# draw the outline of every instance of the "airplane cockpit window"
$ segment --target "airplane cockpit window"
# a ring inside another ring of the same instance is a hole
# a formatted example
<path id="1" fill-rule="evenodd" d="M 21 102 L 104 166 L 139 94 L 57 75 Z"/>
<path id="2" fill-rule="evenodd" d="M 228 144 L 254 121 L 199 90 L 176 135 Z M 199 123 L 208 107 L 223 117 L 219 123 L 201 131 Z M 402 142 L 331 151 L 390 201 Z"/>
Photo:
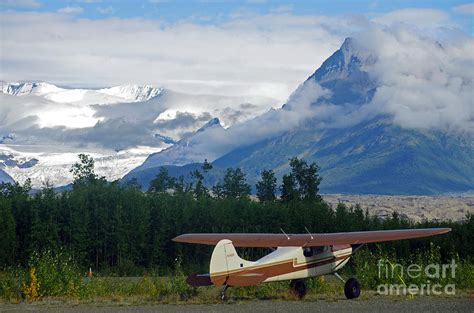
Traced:
<path id="1" fill-rule="evenodd" d="M 303 255 L 306 257 L 311 257 L 317 254 L 327 251 L 327 247 L 325 246 L 319 246 L 317 247 L 303 247 Z"/>
<path id="2" fill-rule="evenodd" d="M 315 247 L 311 248 L 313 249 L 313 254 L 316 254 L 324 252 L 326 249 L 326 247 L 324 246 L 318 246 L 320 247 Z"/>
<path id="3" fill-rule="evenodd" d="M 313 250 L 311 247 L 304 247 L 303 250 L 303 255 L 306 257 L 312 257 L 314 255 Z"/>

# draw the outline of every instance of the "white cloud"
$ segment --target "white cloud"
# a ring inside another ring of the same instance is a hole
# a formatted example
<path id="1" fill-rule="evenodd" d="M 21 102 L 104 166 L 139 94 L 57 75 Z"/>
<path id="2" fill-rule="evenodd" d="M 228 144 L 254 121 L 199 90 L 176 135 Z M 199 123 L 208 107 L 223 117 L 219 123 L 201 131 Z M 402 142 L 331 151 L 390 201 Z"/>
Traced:
<path id="1" fill-rule="evenodd" d="M 291 13 L 293 10 L 293 5 L 281 5 L 271 9 L 270 11 L 273 13 Z"/>
<path id="2" fill-rule="evenodd" d="M 391 26 L 394 26 L 402 24 L 406 26 L 409 25 L 420 29 L 427 28 L 435 28 L 443 26 L 452 26 L 454 25 L 449 16 L 446 12 L 439 10 L 431 9 L 408 8 L 393 11 L 383 15 L 374 18 L 374 22 Z"/>
<path id="3" fill-rule="evenodd" d="M 42 80 L 64 85 L 100 86 L 133 83 L 142 84 L 149 83 L 191 93 L 235 95 L 255 94 L 277 98 L 283 103 L 291 92 L 340 46 L 344 37 L 354 36 L 366 50 L 378 55 L 378 61 L 369 74 L 381 84 L 372 102 L 361 109 L 350 107 L 339 107 L 326 103 L 317 109 L 325 125 L 337 125 L 360 119 L 373 112 L 392 114 L 398 124 L 408 127 L 437 127 L 471 129 L 473 101 L 473 38 L 456 29 L 448 14 L 439 10 L 423 9 L 405 9 L 378 16 L 372 20 L 359 16 L 333 18 L 325 16 L 299 16 L 275 13 L 264 15 L 238 11 L 225 23 L 200 25 L 188 20 L 167 26 L 155 20 L 110 18 L 101 20 L 76 19 L 62 14 L 46 13 L 1 13 L 4 33 L 8 34 L 3 42 L 3 68 L 1 80 Z"/>
<path id="4" fill-rule="evenodd" d="M 474 40 L 470 37 L 460 37 L 450 33 L 449 40 L 442 41 L 421 34 L 408 27 L 399 26 L 392 28 L 383 27 L 374 22 L 371 27 L 353 35 L 354 50 L 350 50 L 363 61 L 367 58 L 376 61 L 364 63 L 362 70 L 367 72 L 377 87 L 373 99 L 361 104 L 345 103 L 335 105 L 330 101 L 331 93 L 313 81 L 308 81 L 303 84 L 293 93 L 284 109 L 269 112 L 253 120 L 233 126 L 224 132 L 218 129 L 213 129 L 196 137 L 191 150 L 199 156 L 217 157 L 239 146 L 252 144 L 266 138 L 270 138 L 309 122 L 312 128 L 336 128 L 352 126 L 375 117 L 391 118 L 395 124 L 404 128 L 425 129 L 434 129 L 458 133 L 474 133 Z M 342 79 L 348 74 L 342 73 Z M 347 55 L 349 61 L 352 55 Z"/>
<path id="5" fill-rule="evenodd" d="M 384 30 L 376 29 L 364 34 L 360 42 L 378 56 L 378 60 L 369 73 L 377 80 L 379 86 L 371 104 L 375 110 L 393 115 L 395 122 L 404 127 L 415 128 L 432 128 L 448 130 L 474 132 L 474 41 L 472 37 L 459 37 L 455 42 L 452 33 L 449 41 L 442 41 L 427 37 L 405 29 Z"/>
<path id="6" fill-rule="evenodd" d="M 382 115 L 391 117 L 396 124 L 404 128 L 435 129 L 474 134 L 474 39 L 469 36 L 460 36 L 455 32 L 450 31 L 442 37 L 447 39 L 429 37 L 408 27 L 399 26 L 387 28 L 374 23 L 370 28 L 353 36 L 353 53 L 362 60 L 364 70 L 375 83 L 376 89 L 372 100 L 361 105 L 351 103 L 334 105 L 330 102 L 319 104 L 314 110 L 318 112 L 315 116 L 315 123 L 320 123 L 322 127 L 345 127 Z M 345 58 L 350 59 L 351 55 Z"/>
<path id="7" fill-rule="evenodd" d="M 468 3 L 462 5 L 456 6 L 452 8 L 455 12 L 463 14 L 474 14 L 474 3 Z"/>
<path id="8" fill-rule="evenodd" d="M 83 8 L 78 6 L 68 6 L 61 8 L 56 12 L 63 14 L 79 14 L 83 12 Z"/>
<path id="9" fill-rule="evenodd" d="M 138 18 L 134 19 L 111 18 L 100 20 L 75 19 L 61 14 L 47 13 L 34 13 L 4 12 L 0 15 L 5 36 L 3 48 L 1 79 L 9 81 L 28 80 L 39 80 L 64 85 L 99 87 L 132 83 L 161 85 L 182 91 L 208 94 L 241 95 L 255 94 L 277 98 L 282 101 L 336 49 L 345 35 L 342 30 L 349 29 L 349 22 L 325 17 L 315 17 L 272 14 L 263 16 L 257 15 L 237 15 L 226 23 L 217 25 L 201 25 L 190 22 L 182 22 L 171 25 L 164 25 L 157 21 Z"/>
<path id="10" fill-rule="evenodd" d="M 97 11 L 102 14 L 110 14 L 114 13 L 114 8 L 111 6 L 107 6 L 109 7 L 97 7 Z"/>

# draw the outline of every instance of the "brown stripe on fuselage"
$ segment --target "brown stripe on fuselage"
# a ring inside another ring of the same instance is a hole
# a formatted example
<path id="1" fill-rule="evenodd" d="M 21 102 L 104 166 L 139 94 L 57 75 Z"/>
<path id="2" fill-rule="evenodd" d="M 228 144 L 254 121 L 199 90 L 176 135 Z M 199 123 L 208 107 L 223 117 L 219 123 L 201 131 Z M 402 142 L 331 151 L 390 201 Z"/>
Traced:
<path id="1" fill-rule="evenodd" d="M 216 285 L 221 285 L 225 284 L 233 286 L 242 286 L 255 285 L 256 279 L 259 282 L 263 281 L 268 278 L 281 275 L 321 266 L 341 260 L 345 259 L 351 255 L 351 252 L 337 257 L 333 256 L 322 260 L 316 260 L 309 262 L 298 264 L 296 258 L 289 260 L 272 263 L 225 272 L 215 273 L 211 274 L 211 281 Z M 260 279 L 255 278 L 260 276 Z"/>

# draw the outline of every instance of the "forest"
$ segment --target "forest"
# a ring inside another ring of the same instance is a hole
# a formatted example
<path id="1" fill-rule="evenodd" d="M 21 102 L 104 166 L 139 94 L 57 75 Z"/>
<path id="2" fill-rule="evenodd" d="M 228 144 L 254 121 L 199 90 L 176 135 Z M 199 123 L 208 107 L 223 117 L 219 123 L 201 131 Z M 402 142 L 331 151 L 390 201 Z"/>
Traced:
<path id="1" fill-rule="evenodd" d="M 79 160 L 71 169 L 75 180 L 69 190 L 57 192 L 50 186 L 33 193 L 30 184 L 6 183 L 0 184 L 0 267 L 6 273 L 15 268 L 31 268 L 40 254 L 67 255 L 67 259 L 77 265 L 80 273 L 85 273 L 89 268 L 104 275 L 129 276 L 139 276 L 150 272 L 164 276 L 175 272 L 177 265 L 186 272 L 207 272 L 212 247 L 174 243 L 171 239 L 180 234 L 191 232 L 263 232 L 278 233 L 283 230 L 287 233 L 326 232 L 396 229 L 415 227 L 450 227 L 453 231 L 446 235 L 414 240 L 398 241 L 368 246 L 366 253 L 392 256 L 396 259 L 412 259 L 414 255 L 431 254 L 434 246 L 439 253 L 439 261 L 444 262 L 453 258 L 469 264 L 468 270 L 472 272 L 472 258 L 474 254 L 474 218 L 469 214 L 463 222 L 437 221 L 426 221 L 415 223 L 395 213 L 390 218 L 380 219 L 359 206 L 347 207 L 343 203 L 334 208 L 324 202 L 319 193 L 320 178 L 318 165 L 296 158 L 289 160 L 291 171 L 284 175 L 280 186 L 272 170 L 263 170 L 256 186 L 257 196 L 250 195 L 251 187 L 246 181 L 246 174 L 239 168 L 228 168 L 224 179 L 213 186 L 206 186 L 203 179 L 213 168 L 206 160 L 200 169 L 192 173 L 192 181 L 168 176 L 166 169 L 162 168 L 145 193 L 134 181 L 125 184 L 118 181 L 109 182 L 95 173 L 93 159 L 86 155 L 80 155 Z M 269 252 L 262 249 L 239 249 L 242 258 L 255 259 Z"/>

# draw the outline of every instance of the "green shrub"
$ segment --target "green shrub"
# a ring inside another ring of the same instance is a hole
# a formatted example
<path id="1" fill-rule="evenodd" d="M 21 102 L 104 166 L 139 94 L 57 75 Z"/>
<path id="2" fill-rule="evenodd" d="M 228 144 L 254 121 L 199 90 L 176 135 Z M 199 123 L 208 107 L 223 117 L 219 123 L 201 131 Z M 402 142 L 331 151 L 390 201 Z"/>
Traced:
<path id="1" fill-rule="evenodd" d="M 22 293 L 22 282 L 25 276 L 25 270 L 19 267 L 15 268 L 8 268 L 0 272 L 0 299 L 7 300 L 5 301 L 15 302 L 19 301 L 23 298 Z"/>
<path id="2" fill-rule="evenodd" d="M 177 298 L 181 300 L 185 300 L 190 298 L 196 295 L 196 289 L 187 284 L 186 280 L 187 276 L 183 271 L 180 258 L 177 258 L 175 262 L 175 268 L 174 275 L 170 278 L 169 283 L 169 289 L 170 293 L 177 297 Z"/>
<path id="3" fill-rule="evenodd" d="M 38 297 L 53 296 L 63 296 L 78 297 L 81 280 L 78 268 L 72 257 L 62 250 L 55 251 L 47 250 L 42 252 L 33 252 L 30 257 L 28 264 L 29 270 L 34 269 L 38 285 Z M 31 276 L 30 274 L 24 283 L 28 286 L 31 282 Z"/>

